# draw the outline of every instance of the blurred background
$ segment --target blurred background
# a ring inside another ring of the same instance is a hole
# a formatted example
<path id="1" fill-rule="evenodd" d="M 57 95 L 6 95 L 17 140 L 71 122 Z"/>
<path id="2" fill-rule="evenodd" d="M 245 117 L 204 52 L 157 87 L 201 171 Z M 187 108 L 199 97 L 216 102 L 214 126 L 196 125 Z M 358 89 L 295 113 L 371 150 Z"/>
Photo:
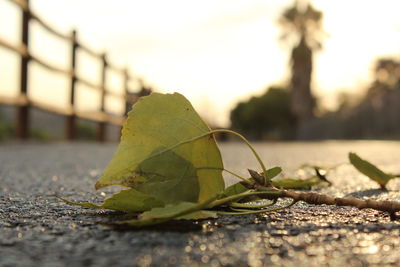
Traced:
<path id="1" fill-rule="evenodd" d="M 26 139 L 31 138 L 45 140 L 77 139 L 118 140 L 120 128 L 126 113 L 138 97 L 154 92 L 179 92 L 186 96 L 206 121 L 214 128 L 232 128 L 255 140 L 384 139 L 400 139 L 400 20 L 398 14 L 400 2 L 395 0 L 345 1 L 301 0 L 211 0 L 195 1 L 173 0 L 113 0 L 82 1 L 74 0 L 0 0 L 0 140 Z"/>

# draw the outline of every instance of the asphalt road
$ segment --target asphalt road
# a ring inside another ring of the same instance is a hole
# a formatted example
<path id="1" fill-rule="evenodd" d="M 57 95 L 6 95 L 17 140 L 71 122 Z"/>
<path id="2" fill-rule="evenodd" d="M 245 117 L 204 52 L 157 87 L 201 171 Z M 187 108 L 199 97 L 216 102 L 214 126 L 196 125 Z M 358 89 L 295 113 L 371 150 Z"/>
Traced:
<path id="1" fill-rule="evenodd" d="M 55 196 L 62 196 L 74 200 L 100 201 L 116 188 L 95 192 L 93 184 L 113 154 L 115 148 L 114 144 L 101 145 L 93 143 L 61 143 L 57 144 L 0 144 L 0 266 L 227 266 L 323 266 L 400 266 L 400 221 L 393 221 L 384 213 L 368 210 L 297 204 L 290 209 L 261 215 L 229 216 L 195 222 L 181 221 L 144 229 L 115 229 L 95 223 L 109 221 L 125 215 L 70 206 L 58 200 Z M 399 173 L 400 142 L 319 142 L 315 143 L 282 143 L 260 144 L 256 146 L 268 165 L 281 165 L 289 174 L 299 164 L 309 162 L 324 164 L 334 164 L 346 161 L 346 152 L 352 150 L 377 163 L 384 169 Z M 329 176 L 334 185 L 318 191 L 336 196 L 350 195 L 363 198 L 400 200 L 400 181 L 390 181 L 388 191 L 377 190 L 378 186 L 355 171 L 349 166 L 343 166 Z M 241 144 L 223 144 L 222 148 L 227 167 L 244 174 L 246 167 L 256 168 L 256 164 Z M 233 181 L 228 177 L 228 184 Z"/>

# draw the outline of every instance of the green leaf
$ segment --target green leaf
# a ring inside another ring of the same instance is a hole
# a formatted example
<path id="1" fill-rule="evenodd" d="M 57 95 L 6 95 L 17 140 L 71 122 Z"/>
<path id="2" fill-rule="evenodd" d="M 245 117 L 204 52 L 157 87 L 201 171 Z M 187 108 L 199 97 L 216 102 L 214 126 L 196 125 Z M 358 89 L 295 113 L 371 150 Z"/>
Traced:
<path id="1" fill-rule="evenodd" d="M 349 153 L 349 159 L 351 164 L 359 171 L 371 179 L 377 182 L 381 187 L 382 188 L 386 188 L 386 183 L 387 185 L 388 181 L 395 177 L 394 175 L 388 174 L 384 172 L 374 165 L 367 161 L 361 158 L 355 153 Z"/>
<path id="2" fill-rule="evenodd" d="M 212 134 L 206 135 L 210 130 L 193 108 L 189 101 L 178 93 L 170 94 L 153 93 L 149 96 L 143 97 L 132 107 L 127 120 L 123 127 L 121 141 L 113 158 L 96 184 L 96 189 L 111 185 L 119 185 L 128 186 L 161 200 L 166 203 L 176 203 L 181 201 L 194 202 L 202 202 L 223 191 L 224 183 L 222 176 L 223 165 L 219 149 Z"/>
<path id="3" fill-rule="evenodd" d="M 207 201 L 202 203 L 197 203 L 183 202 L 176 204 L 169 204 L 164 207 L 160 208 L 153 208 L 152 210 L 145 212 L 140 215 L 138 219 L 134 220 L 121 221 L 113 224 L 126 225 L 136 227 L 140 227 L 163 223 L 170 220 L 177 219 L 177 220 L 182 219 L 189 220 L 194 219 L 217 218 L 217 213 L 212 211 L 202 210 L 212 201 Z"/>
<path id="4" fill-rule="evenodd" d="M 312 187 L 319 185 L 324 182 L 330 183 L 329 181 L 325 181 L 321 179 L 318 175 L 312 175 L 306 178 L 297 178 L 279 177 L 275 177 L 283 171 L 280 167 L 273 167 L 275 168 L 268 169 L 266 173 L 268 178 L 271 179 L 272 185 L 278 188 L 287 189 L 309 189 Z M 244 186 L 242 181 L 232 185 L 228 187 L 224 190 L 224 196 L 231 196 L 239 194 L 249 190 L 249 189 Z M 248 180 L 254 182 L 254 178 L 248 178 Z M 305 168 L 311 167 L 307 165 L 303 167 Z M 315 168 L 317 167 L 312 167 Z"/>
<path id="5" fill-rule="evenodd" d="M 317 186 L 324 182 L 318 176 L 314 175 L 304 179 L 298 178 L 286 178 L 280 177 L 272 180 L 272 185 L 278 188 L 287 189 L 309 189 L 315 186 Z M 230 186 L 225 189 L 224 194 L 226 196 L 230 196 L 242 193 L 248 190 L 243 184 L 239 182 Z"/>
<path id="6" fill-rule="evenodd" d="M 308 174 L 308 176 L 299 178 L 295 177 L 278 177 L 272 180 L 272 184 L 277 188 L 290 189 L 310 189 L 313 187 L 319 186 L 325 184 L 331 185 L 331 183 L 322 173 L 326 174 L 330 170 L 337 167 L 332 167 L 328 168 L 309 164 L 302 164 L 296 172 L 300 172 Z M 311 170 L 311 172 L 315 174 L 309 174 Z"/>
<path id="7" fill-rule="evenodd" d="M 238 182 L 228 187 L 224 190 L 223 195 L 226 197 L 236 195 L 244 192 L 248 190 L 250 190 L 244 186 L 242 182 Z M 281 167 L 274 167 L 272 168 L 267 170 L 266 173 L 266 177 L 269 181 L 270 180 L 280 174 L 282 171 Z M 250 181 L 254 182 L 254 179 L 252 178 L 246 178 Z M 263 173 L 260 174 L 263 175 Z"/>
<path id="8" fill-rule="evenodd" d="M 274 167 L 272 168 L 267 170 L 266 173 L 266 178 L 270 180 L 277 176 L 278 175 L 282 172 L 282 168 L 280 167 Z"/>
<path id="9" fill-rule="evenodd" d="M 322 183 L 323 182 L 318 176 L 314 175 L 304 179 L 296 178 L 279 178 L 272 180 L 272 184 L 276 187 L 278 188 L 289 189 L 309 189 Z"/>
<path id="10" fill-rule="evenodd" d="M 244 186 L 241 182 L 239 182 L 234 184 L 233 184 L 225 189 L 223 193 L 224 197 L 227 197 L 239 194 L 244 192 L 248 190 L 250 190 Z"/>
<path id="11" fill-rule="evenodd" d="M 89 208 L 107 209 L 125 212 L 141 212 L 149 210 L 155 207 L 160 207 L 165 204 L 161 201 L 156 199 L 146 194 L 141 193 L 134 189 L 126 189 L 128 190 L 123 190 L 113 195 L 108 198 L 101 204 L 95 204 L 88 202 L 76 202 L 61 198 L 60 199 L 69 204 L 76 205 Z"/>

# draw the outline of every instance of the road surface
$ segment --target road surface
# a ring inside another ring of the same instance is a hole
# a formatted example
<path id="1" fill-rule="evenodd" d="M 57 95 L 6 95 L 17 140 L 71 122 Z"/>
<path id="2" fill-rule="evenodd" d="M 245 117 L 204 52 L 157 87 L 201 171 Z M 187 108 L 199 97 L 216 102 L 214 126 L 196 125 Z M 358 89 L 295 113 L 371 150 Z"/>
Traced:
<path id="1" fill-rule="evenodd" d="M 66 205 L 55 197 L 60 196 L 74 200 L 100 202 L 104 197 L 117 189 L 113 188 L 96 192 L 92 186 L 114 153 L 115 144 L 100 145 L 96 143 L 69 143 L 29 144 L 0 144 L 0 266 L 228 266 L 373 266 L 400 265 L 400 221 L 393 221 L 384 213 L 368 210 L 307 205 L 300 203 L 288 210 L 259 215 L 233 216 L 222 216 L 217 219 L 194 222 L 182 221 L 145 229 L 114 229 L 95 223 L 112 219 L 113 213 Z M 286 173 L 291 174 L 297 166 L 307 162 L 328 165 L 346 162 L 347 152 L 354 151 L 388 171 L 400 174 L 400 142 L 349 141 L 345 142 L 277 143 L 256 143 L 256 148 L 268 166 L 282 165 Z M 389 191 L 381 191 L 377 185 L 358 173 L 350 166 L 344 165 L 328 176 L 334 186 L 318 190 L 333 196 L 353 196 L 364 198 L 400 200 L 400 181 L 394 180 L 388 184 Z M 226 168 L 246 175 L 246 168 L 259 169 L 255 161 L 244 145 L 237 143 L 221 144 Z M 227 184 L 234 182 L 233 177 L 227 177 Z"/>

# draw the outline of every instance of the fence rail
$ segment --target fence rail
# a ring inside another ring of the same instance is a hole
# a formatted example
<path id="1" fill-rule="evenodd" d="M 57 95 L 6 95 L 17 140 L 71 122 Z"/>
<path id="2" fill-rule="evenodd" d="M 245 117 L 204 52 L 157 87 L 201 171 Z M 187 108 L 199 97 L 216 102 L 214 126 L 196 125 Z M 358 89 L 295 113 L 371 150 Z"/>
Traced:
<path id="1" fill-rule="evenodd" d="M 114 97 L 124 100 L 126 109 L 137 100 L 137 96 L 133 96 L 130 92 L 129 84 L 132 79 L 128 69 L 115 66 L 109 62 L 105 53 L 98 53 L 78 42 L 77 33 L 74 29 L 70 34 L 64 34 L 59 32 L 50 25 L 45 22 L 36 14 L 30 8 L 29 0 L 7 0 L 18 6 L 22 11 L 22 28 L 21 43 L 17 45 L 12 44 L 0 38 L 0 46 L 20 55 L 20 82 L 19 95 L 14 98 L 0 97 L 0 103 L 16 106 L 17 110 L 16 133 L 17 138 L 21 139 L 25 139 L 29 138 L 29 115 L 31 106 L 50 112 L 66 116 L 65 129 L 65 135 L 66 139 L 71 140 L 76 137 L 76 119 L 81 118 L 91 120 L 98 123 L 97 134 L 97 139 L 104 142 L 106 138 L 105 133 L 106 124 L 122 125 L 127 111 L 125 109 L 125 115 L 114 115 L 107 112 L 105 108 L 105 100 L 108 95 Z M 28 74 L 29 62 L 35 62 L 48 70 L 65 75 L 70 78 L 70 94 L 68 108 L 60 108 L 33 100 L 28 97 Z M 71 44 L 71 64 L 69 69 L 63 69 L 45 61 L 31 54 L 29 48 L 29 36 L 30 32 L 29 27 L 31 21 L 35 21 L 50 33 L 55 36 L 64 40 Z M 101 79 L 99 84 L 95 84 L 77 75 L 77 53 L 78 49 L 86 53 L 102 62 Z M 92 112 L 84 112 L 76 110 L 75 104 L 76 98 L 76 86 L 78 83 L 82 84 L 92 89 L 99 91 L 101 98 L 100 107 L 98 111 Z M 112 70 L 120 74 L 124 78 L 123 93 L 116 93 L 109 90 L 106 86 L 107 71 Z"/>

